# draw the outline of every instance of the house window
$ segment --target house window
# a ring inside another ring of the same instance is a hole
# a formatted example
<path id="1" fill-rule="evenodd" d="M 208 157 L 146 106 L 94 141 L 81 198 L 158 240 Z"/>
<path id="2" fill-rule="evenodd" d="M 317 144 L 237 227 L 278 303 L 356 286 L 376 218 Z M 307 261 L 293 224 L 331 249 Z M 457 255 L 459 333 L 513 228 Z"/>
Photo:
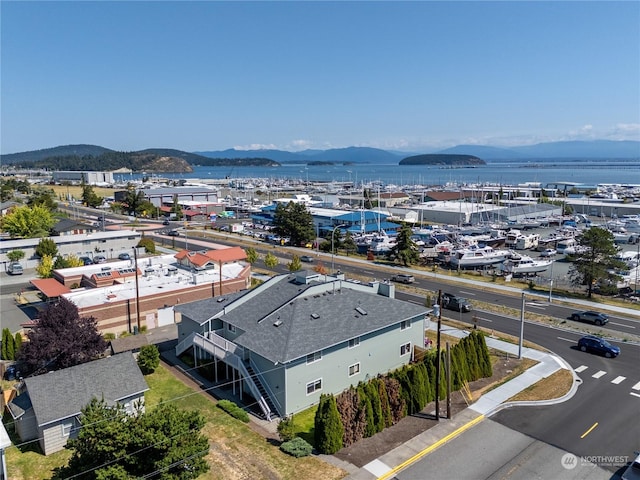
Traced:
<path id="1" fill-rule="evenodd" d="M 228 330 L 233 333 L 237 332 L 236 331 L 236 327 L 234 325 L 228 324 L 227 323 Z"/>
<path id="2" fill-rule="evenodd" d="M 308 355 L 307 354 L 306 363 L 309 364 L 322 360 L 322 351 L 318 351 Z"/>
<path id="3" fill-rule="evenodd" d="M 401 330 L 405 330 L 406 329 L 411 328 L 411 322 L 407 320 L 403 321 L 402 321 L 400 325 Z"/>
<path id="4" fill-rule="evenodd" d="M 62 429 L 62 436 L 64 437 L 68 437 L 70 434 L 73 427 L 73 423 L 66 423 L 61 425 Z"/>
<path id="5" fill-rule="evenodd" d="M 360 337 L 356 337 L 354 338 L 349 340 L 348 347 L 349 348 L 354 348 L 360 345 Z"/>
<path id="6" fill-rule="evenodd" d="M 411 353 L 411 343 L 409 342 L 400 346 L 400 355 L 403 356 Z"/>
<path id="7" fill-rule="evenodd" d="M 318 379 L 311 382 L 310 382 L 306 385 L 307 395 L 313 394 L 314 393 L 322 389 L 322 379 Z"/>
<path id="8" fill-rule="evenodd" d="M 357 363 L 350 366 L 349 367 L 349 377 L 351 377 L 360 373 L 360 363 Z"/>

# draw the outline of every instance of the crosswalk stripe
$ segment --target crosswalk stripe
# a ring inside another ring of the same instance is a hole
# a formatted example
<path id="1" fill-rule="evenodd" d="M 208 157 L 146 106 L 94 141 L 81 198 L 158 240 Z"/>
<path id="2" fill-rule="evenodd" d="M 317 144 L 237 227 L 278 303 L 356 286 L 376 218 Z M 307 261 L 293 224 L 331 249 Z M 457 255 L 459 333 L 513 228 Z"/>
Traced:
<path id="1" fill-rule="evenodd" d="M 596 374 L 592 375 L 592 377 L 597 379 L 607 374 L 606 373 L 605 371 L 598 371 Z"/>
<path id="2" fill-rule="evenodd" d="M 634 390 L 640 390 L 640 382 L 639 382 L 635 384 L 632 388 Z"/>
<path id="3" fill-rule="evenodd" d="M 581 366 L 575 369 L 575 372 L 580 373 L 588 368 L 589 367 L 585 365 L 581 365 Z"/>
<path id="4" fill-rule="evenodd" d="M 614 384 L 618 384 L 620 383 L 626 379 L 627 378 L 623 376 L 619 376 L 610 382 Z"/>

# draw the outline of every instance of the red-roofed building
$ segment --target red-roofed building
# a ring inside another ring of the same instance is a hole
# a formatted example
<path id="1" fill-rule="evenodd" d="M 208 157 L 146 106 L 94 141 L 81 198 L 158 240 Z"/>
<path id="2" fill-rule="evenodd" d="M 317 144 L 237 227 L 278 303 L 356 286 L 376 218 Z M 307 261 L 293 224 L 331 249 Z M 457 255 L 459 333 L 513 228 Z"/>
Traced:
<path id="1" fill-rule="evenodd" d="M 56 299 L 66 293 L 70 293 L 72 291 L 70 289 L 53 278 L 45 278 L 43 279 L 36 279 L 30 280 L 30 283 L 37 289 L 46 297 L 47 301 Z"/>

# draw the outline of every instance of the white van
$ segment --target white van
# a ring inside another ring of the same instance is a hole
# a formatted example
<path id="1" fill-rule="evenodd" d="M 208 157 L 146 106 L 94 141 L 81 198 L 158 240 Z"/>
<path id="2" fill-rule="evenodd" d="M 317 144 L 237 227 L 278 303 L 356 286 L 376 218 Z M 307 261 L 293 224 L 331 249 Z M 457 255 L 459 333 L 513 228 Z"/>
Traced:
<path id="1" fill-rule="evenodd" d="M 12 275 L 19 275 L 23 274 L 23 268 L 21 264 L 17 262 L 11 262 L 8 267 L 7 272 Z"/>

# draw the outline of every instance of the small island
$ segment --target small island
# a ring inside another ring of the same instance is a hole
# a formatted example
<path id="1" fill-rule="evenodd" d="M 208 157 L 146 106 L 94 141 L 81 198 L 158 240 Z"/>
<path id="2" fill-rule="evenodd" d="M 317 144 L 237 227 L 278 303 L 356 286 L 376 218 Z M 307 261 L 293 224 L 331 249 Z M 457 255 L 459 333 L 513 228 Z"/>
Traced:
<path id="1" fill-rule="evenodd" d="M 469 166 L 486 165 L 485 161 L 475 156 L 462 154 L 422 154 L 404 158 L 399 163 L 399 165 L 425 165 L 448 166 Z"/>

